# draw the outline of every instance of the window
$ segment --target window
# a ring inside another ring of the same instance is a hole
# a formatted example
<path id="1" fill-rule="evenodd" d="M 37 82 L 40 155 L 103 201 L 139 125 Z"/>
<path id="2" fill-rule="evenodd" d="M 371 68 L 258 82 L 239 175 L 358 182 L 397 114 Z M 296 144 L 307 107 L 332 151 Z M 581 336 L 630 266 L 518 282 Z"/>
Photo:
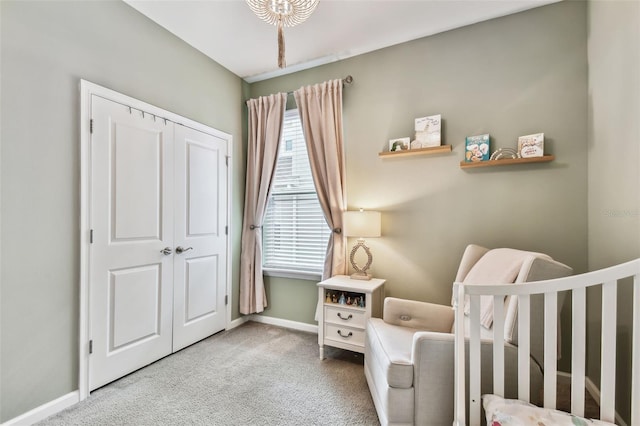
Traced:
<path id="1" fill-rule="evenodd" d="M 297 110 L 289 110 L 285 113 L 282 139 L 279 150 L 275 174 L 263 224 L 263 270 L 269 275 L 315 279 L 322 274 L 330 231 L 320 206 L 311 173 L 308 156 L 299 115 Z"/>

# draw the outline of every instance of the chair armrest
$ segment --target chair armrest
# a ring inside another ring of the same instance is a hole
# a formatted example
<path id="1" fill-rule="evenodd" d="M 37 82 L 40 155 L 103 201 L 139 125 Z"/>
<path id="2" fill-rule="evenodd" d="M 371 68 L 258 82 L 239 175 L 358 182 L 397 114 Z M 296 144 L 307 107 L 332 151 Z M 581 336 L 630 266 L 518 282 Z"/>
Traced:
<path id="1" fill-rule="evenodd" d="M 450 333 L 416 332 L 413 336 L 411 359 L 414 369 L 415 415 L 413 424 L 429 424 L 448 425 L 453 423 L 454 395 L 455 335 Z M 509 398 L 518 398 L 518 347 L 505 342 L 504 358 L 505 362 L 505 395 Z M 493 393 L 493 342 L 489 340 L 481 340 L 481 394 Z M 541 390 L 543 386 L 543 373 L 539 365 L 531 357 L 530 368 L 530 398 L 532 403 L 541 405 Z M 469 356 L 469 342 L 466 338 L 465 345 L 467 360 Z M 469 371 L 467 366 L 465 373 L 468 384 Z"/>
<path id="2" fill-rule="evenodd" d="M 383 319 L 386 323 L 428 331 L 451 333 L 454 319 L 454 312 L 450 306 L 436 304 L 425 302 L 416 301 L 387 297 L 384 302 Z"/>

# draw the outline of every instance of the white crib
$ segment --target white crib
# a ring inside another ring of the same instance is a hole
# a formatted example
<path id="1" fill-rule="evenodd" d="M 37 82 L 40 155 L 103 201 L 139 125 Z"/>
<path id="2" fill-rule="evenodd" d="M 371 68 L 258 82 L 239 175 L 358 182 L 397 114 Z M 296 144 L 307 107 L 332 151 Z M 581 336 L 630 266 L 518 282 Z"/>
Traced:
<path id="1" fill-rule="evenodd" d="M 455 330 L 455 403 L 454 426 L 465 426 L 468 411 L 469 425 L 474 426 L 485 423 L 481 420 L 480 369 L 480 296 L 494 297 L 494 319 L 493 330 L 504 330 L 504 296 L 513 295 L 518 296 L 518 399 L 528 402 L 530 398 L 529 376 L 530 350 L 529 343 L 530 299 L 532 295 L 543 294 L 545 334 L 544 343 L 544 408 L 556 409 L 557 351 L 557 309 L 559 292 L 570 291 L 572 295 L 571 414 L 584 417 L 587 287 L 602 286 L 601 382 L 600 387 L 600 419 L 613 423 L 615 415 L 615 374 L 609 373 L 616 362 L 617 291 L 619 285 L 633 285 L 632 315 L 631 426 L 640 425 L 640 258 L 633 261 L 593 272 L 557 279 L 520 284 L 486 285 L 464 285 L 458 282 L 454 286 Z M 505 371 L 504 366 L 504 337 L 502 332 L 494 333 L 493 356 L 493 394 L 504 396 Z M 464 299 L 468 298 L 470 325 L 468 332 L 469 354 L 465 354 Z M 468 402 L 465 397 L 466 393 L 465 372 L 467 355 L 469 368 Z"/>

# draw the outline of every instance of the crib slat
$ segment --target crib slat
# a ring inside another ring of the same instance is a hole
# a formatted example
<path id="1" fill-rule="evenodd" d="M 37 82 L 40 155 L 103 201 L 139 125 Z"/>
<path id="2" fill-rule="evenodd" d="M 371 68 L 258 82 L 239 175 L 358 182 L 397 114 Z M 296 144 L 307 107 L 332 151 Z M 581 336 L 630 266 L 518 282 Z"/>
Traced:
<path id="1" fill-rule="evenodd" d="M 464 286 L 460 284 L 455 284 L 454 287 L 455 296 L 454 300 L 455 314 L 455 344 L 454 348 L 455 354 L 455 369 L 454 373 L 455 379 L 455 399 L 454 403 L 455 409 L 455 414 L 454 425 L 460 426 L 464 426 L 466 419 L 466 404 L 465 361 L 466 357 L 465 350 L 464 313 L 464 301 L 465 299 Z"/>
<path id="2" fill-rule="evenodd" d="M 615 410 L 615 376 L 616 354 L 616 323 L 617 301 L 616 295 L 617 287 L 617 281 L 609 281 L 602 284 L 602 332 L 601 341 L 602 345 L 601 350 L 601 397 L 600 418 L 605 421 L 614 422 Z"/>
<path id="3" fill-rule="evenodd" d="M 471 426 L 480 426 L 480 413 L 481 415 L 480 404 L 481 369 L 480 338 L 480 296 L 470 295 L 470 330 L 469 353 L 469 420 Z"/>
<path id="4" fill-rule="evenodd" d="M 493 334 L 493 388 L 494 394 L 504 397 L 504 312 L 504 296 L 494 296 Z"/>
<path id="5" fill-rule="evenodd" d="M 631 420 L 630 424 L 640 424 L 640 274 L 634 275 L 633 286 L 633 317 L 632 358 L 631 395 Z"/>
<path id="6" fill-rule="evenodd" d="M 522 295 L 518 297 L 518 399 L 528 402 L 530 401 L 530 295 Z"/>
<path id="7" fill-rule="evenodd" d="M 576 415 L 582 417 L 584 416 L 585 376 L 586 331 L 586 288 L 576 288 L 572 294 L 572 352 L 571 361 L 572 365 L 571 392 L 571 412 Z"/>
<path id="8" fill-rule="evenodd" d="M 556 409 L 557 379 L 557 293 L 553 292 L 544 294 L 544 392 L 544 408 Z"/>

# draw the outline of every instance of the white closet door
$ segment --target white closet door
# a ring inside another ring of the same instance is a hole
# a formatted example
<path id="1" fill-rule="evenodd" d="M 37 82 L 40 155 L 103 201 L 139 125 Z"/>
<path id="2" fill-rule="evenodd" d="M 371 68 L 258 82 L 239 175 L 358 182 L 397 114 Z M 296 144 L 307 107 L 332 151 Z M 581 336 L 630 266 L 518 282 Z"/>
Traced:
<path id="1" fill-rule="evenodd" d="M 89 367 L 89 389 L 92 390 L 171 353 L 172 345 L 173 255 L 161 253 L 164 248 L 173 249 L 174 225 L 173 174 L 173 124 L 94 95 L 91 100 L 93 131 L 91 142 L 91 190 L 90 213 L 93 236 L 90 252 L 90 337 L 92 345 Z"/>
<path id="2" fill-rule="evenodd" d="M 224 329 L 226 325 L 226 312 L 225 307 L 227 251 L 227 172 L 226 168 L 227 140 L 180 125 L 175 125 L 175 240 L 176 252 L 174 258 L 174 313 L 173 318 L 174 330 L 173 351 L 178 350 Z"/>

